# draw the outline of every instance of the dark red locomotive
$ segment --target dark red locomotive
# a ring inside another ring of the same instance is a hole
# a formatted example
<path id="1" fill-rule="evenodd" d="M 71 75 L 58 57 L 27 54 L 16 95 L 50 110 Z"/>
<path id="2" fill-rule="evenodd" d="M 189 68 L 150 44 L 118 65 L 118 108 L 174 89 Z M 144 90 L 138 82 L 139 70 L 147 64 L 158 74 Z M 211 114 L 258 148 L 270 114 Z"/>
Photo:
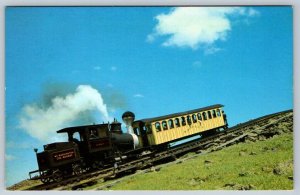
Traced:
<path id="1" fill-rule="evenodd" d="M 38 177 L 42 182 L 47 183 L 54 181 L 57 182 L 61 181 L 66 176 L 79 175 L 90 169 L 101 169 L 106 166 L 119 159 L 126 158 L 122 154 L 126 151 L 132 151 L 135 147 L 134 142 L 135 136 L 131 134 L 122 132 L 120 123 L 115 120 L 113 123 L 71 127 L 65 128 L 56 132 L 59 133 L 66 133 L 68 136 L 68 142 L 58 142 L 44 145 L 44 152 L 36 153 L 39 169 L 29 173 L 31 180 L 33 174 L 39 173 Z"/>

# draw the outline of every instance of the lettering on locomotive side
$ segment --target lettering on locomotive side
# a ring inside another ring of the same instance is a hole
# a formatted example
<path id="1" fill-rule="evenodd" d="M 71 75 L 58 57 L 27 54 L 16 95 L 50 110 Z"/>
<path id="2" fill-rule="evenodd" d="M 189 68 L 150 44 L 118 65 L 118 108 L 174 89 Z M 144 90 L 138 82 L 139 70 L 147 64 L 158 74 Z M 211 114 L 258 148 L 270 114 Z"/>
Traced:
<path id="1" fill-rule="evenodd" d="M 101 141 L 93 141 L 89 144 L 91 144 L 91 148 L 93 149 L 103 147 L 109 146 L 109 140 L 103 140 Z"/>
<path id="2" fill-rule="evenodd" d="M 75 158 L 75 150 L 73 149 L 69 149 L 71 150 L 67 150 L 59 152 L 53 153 L 53 158 L 55 161 L 59 161 L 72 159 Z"/>

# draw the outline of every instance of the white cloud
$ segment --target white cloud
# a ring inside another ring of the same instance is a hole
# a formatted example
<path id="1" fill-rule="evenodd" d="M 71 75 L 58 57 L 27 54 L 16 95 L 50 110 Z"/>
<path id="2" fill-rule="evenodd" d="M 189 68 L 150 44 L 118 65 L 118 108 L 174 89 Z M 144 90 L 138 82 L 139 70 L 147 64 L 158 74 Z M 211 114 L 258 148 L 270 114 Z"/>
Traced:
<path id="1" fill-rule="evenodd" d="M 143 98 L 145 96 L 141 94 L 134 94 L 134 97 L 137 98 Z"/>
<path id="2" fill-rule="evenodd" d="M 52 99 L 50 107 L 41 107 L 35 104 L 29 105 L 25 105 L 22 109 L 19 126 L 27 132 L 32 137 L 42 141 L 59 141 L 62 137 L 56 133 L 56 131 L 69 125 L 78 118 L 85 112 L 97 111 L 100 113 L 99 115 L 103 121 L 110 121 L 112 117 L 109 117 L 106 105 L 103 101 L 101 94 L 95 89 L 88 85 L 79 85 L 74 93 L 63 97 L 58 96 Z"/>
<path id="3" fill-rule="evenodd" d="M 164 13 L 156 16 L 155 18 L 158 22 L 154 29 L 153 33 L 147 36 L 147 41 L 152 42 L 159 36 L 167 36 L 167 40 L 163 41 L 163 46 L 189 47 L 193 49 L 197 49 L 200 46 L 210 45 L 219 40 L 225 41 L 227 39 L 228 33 L 231 29 L 231 22 L 229 16 L 243 16 L 248 17 L 257 15 L 258 11 L 254 10 L 253 8 L 231 7 L 177 7 L 179 8 L 174 8 L 168 13 Z"/>
<path id="4" fill-rule="evenodd" d="M 5 154 L 5 159 L 9 161 L 17 159 L 15 156 L 7 154 Z"/>

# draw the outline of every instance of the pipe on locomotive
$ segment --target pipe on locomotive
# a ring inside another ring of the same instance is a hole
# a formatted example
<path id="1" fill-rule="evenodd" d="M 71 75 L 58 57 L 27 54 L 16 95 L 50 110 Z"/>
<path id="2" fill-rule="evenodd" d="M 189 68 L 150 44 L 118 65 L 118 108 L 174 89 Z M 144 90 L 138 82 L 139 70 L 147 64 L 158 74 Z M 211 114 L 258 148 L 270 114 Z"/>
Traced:
<path id="1" fill-rule="evenodd" d="M 137 135 L 135 134 L 134 133 L 133 129 L 132 124 L 135 118 L 135 116 L 133 112 L 127 111 L 123 113 L 122 118 L 122 119 L 125 124 L 127 129 L 127 133 L 131 135 L 133 140 L 133 145 L 134 149 L 138 147 L 139 145 L 139 141 Z"/>

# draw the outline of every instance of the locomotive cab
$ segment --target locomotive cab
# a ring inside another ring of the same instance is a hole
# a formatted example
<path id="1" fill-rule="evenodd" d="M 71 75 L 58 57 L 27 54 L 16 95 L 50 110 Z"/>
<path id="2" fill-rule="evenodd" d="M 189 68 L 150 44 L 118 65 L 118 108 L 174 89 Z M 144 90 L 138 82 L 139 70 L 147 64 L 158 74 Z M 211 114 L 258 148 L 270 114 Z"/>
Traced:
<path id="1" fill-rule="evenodd" d="M 77 144 L 79 148 L 81 156 L 85 157 L 90 155 L 94 153 L 102 152 L 103 151 L 108 150 L 111 148 L 111 144 L 108 124 L 102 124 L 98 125 L 93 125 L 83 126 L 71 127 L 67 128 L 57 131 L 57 133 L 67 133 L 69 142 L 72 142 Z"/>

